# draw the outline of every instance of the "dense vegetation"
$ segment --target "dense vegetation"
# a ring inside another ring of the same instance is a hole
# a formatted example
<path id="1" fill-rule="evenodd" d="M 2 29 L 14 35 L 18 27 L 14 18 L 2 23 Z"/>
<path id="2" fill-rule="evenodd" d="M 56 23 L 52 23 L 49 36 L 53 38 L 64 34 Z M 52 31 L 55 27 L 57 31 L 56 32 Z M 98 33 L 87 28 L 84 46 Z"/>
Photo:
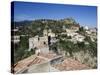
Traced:
<path id="1" fill-rule="evenodd" d="M 66 26 L 64 27 L 69 28 L 74 25 L 75 27 L 75 25 L 78 26 L 79 26 L 79 22 L 78 24 L 74 19 L 70 18 L 65 18 L 67 19 L 58 20 L 44 19 L 40 19 L 32 21 L 28 21 L 16 22 L 12 23 L 12 26 L 14 23 L 15 28 L 18 27 L 19 27 L 19 33 L 16 33 L 21 35 L 25 34 L 26 36 L 26 34 L 30 36 L 34 36 L 37 35 L 42 36 L 43 33 L 42 33 L 44 29 L 48 29 L 46 30 L 51 29 L 54 33 L 58 34 L 62 32 L 63 32 L 63 26 Z"/>
<path id="2" fill-rule="evenodd" d="M 97 59 L 94 58 L 97 58 L 97 40 L 96 40 L 93 42 L 89 36 L 86 36 L 83 42 L 80 42 L 74 43 L 68 40 L 67 40 L 66 41 L 62 39 L 66 37 L 68 39 L 68 36 L 66 35 L 60 35 L 59 37 L 59 41 L 53 44 L 51 47 L 57 54 L 58 52 L 57 53 L 58 49 L 62 50 L 59 52 L 61 53 L 61 51 L 66 51 L 65 52 L 66 57 L 71 57 L 76 59 L 82 62 L 83 63 L 88 64 L 90 67 L 95 68 L 97 67 Z M 88 44 L 85 44 L 85 42 L 88 42 Z"/>
<path id="3" fill-rule="evenodd" d="M 54 32 L 57 36 L 58 35 L 62 32 L 63 32 L 63 26 L 67 27 L 65 28 L 70 28 L 71 26 L 76 25 L 77 27 L 78 24 L 74 19 L 70 18 L 65 18 L 67 19 L 58 20 L 44 19 L 40 19 L 32 21 L 24 21 L 16 22 L 12 22 L 12 28 L 11 26 L 12 29 L 17 28 L 19 28 L 19 30 L 12 35 L 24 35 L 26 36 L 21 36 L 20 41 L 21 39 L 20 43 L 16 44 L 15 43 L 14 50 L 14 59 L 15 63 L 20 60 L 25 58 L 31 55 L 32 54 L 34 54 L 34 50 L 30 51 L 28 51 L 28 47 L 29 43 L 28 45 L 28 40 L 30 37 L 34 37 L 36 35 L 43 36 L 43 30 L 45 29 L 49 30 L 47 29 L 51 29 L 53 33 Z M 57 46 L 55 45 L 51 47 L 53 48 L 53 51 L 54 49 L 57 53 L 57 50 L 55 46 Z M 70 38 L 69 36 L 68 38 Z"/>
<path id="4" fill-rule="evenodd" d="M 84 42 L 80 42 L 74 43 L 66 39 L 71 39 L 71 36 L 67 36 L 66 34 L 62 34 L 62 35 L 59 33 L 64 32 L 64 27 L 67 28 L 71 28 L 73 26 L 80 26 L 75 20 L 71 18 L 65 18 L 67 19 L 58 20 L 42 19 L 32 21 L 28 21 L 16 22 L 12 23 L 12 25 L 14 24 L 16 29 L 17 26 L 19 29 L 19 31 L 13 35 L 26 35 L 28 36 L 24 36 L 20 38 L 21 40 L 19 44 L 15 44 L 14 53 L 14 59 L 15 63 L 22 59 L 23 59 L 35 53 L 34 51 L 36 50 L 34 50 L 28 51 L 28 40 L 30 37 L 34 37 L 36 35 L 43 36 L 43 30 L 45 29 L 49 30 L 50 29 L 59 37 L 56 37 L 59 41 L 51 45 L 50 44 L 50 49 L 59 54 L 58 49 L 62 50 L 60 51 L 65 51 L 66 58 L 67 57 L 71 57 L 75 58 L 74 57 L 78 60 L 78 57 L 81 57 L 81 58 L 80 60 L 83 59 L 82 62 L 83 63 L 87 63 L 87 61 L 90 65 L 91 62 L 97 63 L 97 61 L 93 59 L 96 57 L 97 59 L 97 40 L 94 41 L 94 43 L 88 35 L 87 37 L 85 30 L 84 31 L 83 27 L 81 27 L 78 29 L 80 30 L 76 32 L 84 36 L 85 36 Z M 95 64 L 91 67 L 96 67 L 97 65 Z M 85 44 L 85 42 L 87 42 L 90 44 Z M 92 61 L 88 60 L 90 59 L 94 61 Z M 84 56 L 88 56 L 86 57 L 84 57 Z M 79 54 L 80 56 L 78 56 Z M 82 56 L 83 56 L 82 58 L 81 55 Z M 66 40 L 63 40 L 64 39 Z"/>
<path id="5" fill-rule="evenodd" d="M 21 39 L 20 43 L 16 44 L 15 43 L 14 50 L 14 63 L 18 62 L 18 61 L 27 57 L 35 53 L 35 51 L 34 50 L 28 51 L 28 47 L 29 49 L 28 44 L 29 46 L 28 41 L 28 37 L 23 37 L 19 38 Z"/>

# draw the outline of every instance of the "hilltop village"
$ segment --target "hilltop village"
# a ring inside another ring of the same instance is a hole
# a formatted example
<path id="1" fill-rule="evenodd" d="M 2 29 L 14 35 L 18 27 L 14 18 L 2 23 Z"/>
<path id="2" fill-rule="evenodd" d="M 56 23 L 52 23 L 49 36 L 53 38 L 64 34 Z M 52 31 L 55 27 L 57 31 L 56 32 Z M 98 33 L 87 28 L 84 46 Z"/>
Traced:
<path id="1" fill-rule="evenodd" d="M 14 44 L 14 48 L 12 48 L 12 52 L 14 52 L 14 60 L 12 60 L 12 71 L 15 73 L 24 73 L 43 72 L 49 72 L 60 71 L 77 70 L 92 69 L 97 68 L 97 28 L 90 28 L 87 26 L 82 26 L 73 19 L 71 18 L 65 18 L 67 19 L 56 20 L 42 19 L 31 21 L 16 22 L 11 24 L 14 24 L 14 27 L 12 27 L 12 37 L 11 42 L 13 46 Z"/>

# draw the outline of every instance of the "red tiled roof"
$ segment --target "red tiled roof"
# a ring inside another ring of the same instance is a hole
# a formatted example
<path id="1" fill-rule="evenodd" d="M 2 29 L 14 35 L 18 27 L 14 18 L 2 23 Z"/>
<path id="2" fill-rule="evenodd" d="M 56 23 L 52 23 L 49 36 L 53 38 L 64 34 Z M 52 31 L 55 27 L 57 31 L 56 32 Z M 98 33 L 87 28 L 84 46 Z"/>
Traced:
<path id="1" fill-rule="evenodd" d="M 33 55 L 29 57 L 22 60 L 18 62 L 14 68 L 14 70 L 15 72 L 24 68 L 28 67 L 33 64 L 37 64 L 41 63 L 46 59 L 44 59 Z"/>
<path id="2" fill-rule="evenodd" d="M 52 66 L 54 67 L 60 70 L 60 71 L 69 70 L 76 70 L 89 69 L 89 67 L 87 65 L 83 64 L 76 60 L 70 58 L 66 58 L 68 59 L 65 59 L 62 63 L 54 65 Z"/>

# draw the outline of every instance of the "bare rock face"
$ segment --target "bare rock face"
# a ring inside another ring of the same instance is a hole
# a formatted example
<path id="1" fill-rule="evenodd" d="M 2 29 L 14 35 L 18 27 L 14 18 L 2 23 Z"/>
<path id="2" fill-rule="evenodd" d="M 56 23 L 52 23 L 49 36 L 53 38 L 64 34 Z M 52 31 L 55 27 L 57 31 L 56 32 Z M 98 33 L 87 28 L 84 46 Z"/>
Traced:
<path id="1" fill-rule="evenodd" d="M 86 64 L 92 68 L 96 67 L 97 65 L 97 57 L 92 57 L 89 52 L 80 51 L 80 52 L 73 53 L 74 58 L 81 62 L 81 63 L 85 63 Z"/>
<path id="2" fill-rule="evenodd" d="M 79 70 L 90 69 L 90 67 L 89 67 L 85 64 L 83 64 L 79 61 L 75 60 L 71 58 L 66 58 L 68 59 L 65 59 L 62 63 L 54 65 L 53 67 L 57 68 L 58 70 L 62 71 L 75 70 Z"/>

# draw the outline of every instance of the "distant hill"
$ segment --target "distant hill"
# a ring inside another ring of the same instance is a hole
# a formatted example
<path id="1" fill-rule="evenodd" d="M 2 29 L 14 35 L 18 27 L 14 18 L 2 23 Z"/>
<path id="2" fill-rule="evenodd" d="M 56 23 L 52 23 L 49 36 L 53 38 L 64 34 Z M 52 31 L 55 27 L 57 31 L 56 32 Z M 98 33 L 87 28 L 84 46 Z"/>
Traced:
<path id="1" fill-rule="evenodd" d="M 23 21 L 15 22 L 11 22 L 11 25 L 15 27 L 24 26 L 29 25 L 33 22 L 30 20 L 25 20 Z"/>
<path id="2" fill-rule="evenodd" d="M 18 21 L 19 22 L 14 21 L 16 22 L 12 22 L 10 23 L 16 27 L 21 26 L 31 25 L 33 23 L 38 23 L 36 22 L 41 23 L 39 22 L 44 23 L 51 23 L 49 24 L 53 23 L 52 24 L 59 22 L 60 24 L 67 25 L 76 25 L 80 24 L 76 22 L 75 19 L 71 18 L 67 18 L 58 20 L 48 19 L 44 19 L 30 20 Z"/>
<path id="3" fill-rule="evenodd" d="M 26 34 L 35 35 L 33 36 L 38 35 L 42 35 L 43 30 L 46 29 L 51 29 L 52 31 L 53 32 L 58 34 L 59 33 L 63 32 L 63 27 L 68 28 L 72 27 L 73 26 L 78 26 L 79 27 L 80 26 L 79 23 L 76 22 L 75 19 L 71 18 L 66 18 L 64 19 L 57 20 L 49 19 L 39 19 L 35 20 L 31 21 L 33 20 L 30 21 L 28 20 L 16 22 L 12 22 L 12 29 L 16 28 L 14 27 L 19 27 L 20 31 L 19 34 Z"/>

